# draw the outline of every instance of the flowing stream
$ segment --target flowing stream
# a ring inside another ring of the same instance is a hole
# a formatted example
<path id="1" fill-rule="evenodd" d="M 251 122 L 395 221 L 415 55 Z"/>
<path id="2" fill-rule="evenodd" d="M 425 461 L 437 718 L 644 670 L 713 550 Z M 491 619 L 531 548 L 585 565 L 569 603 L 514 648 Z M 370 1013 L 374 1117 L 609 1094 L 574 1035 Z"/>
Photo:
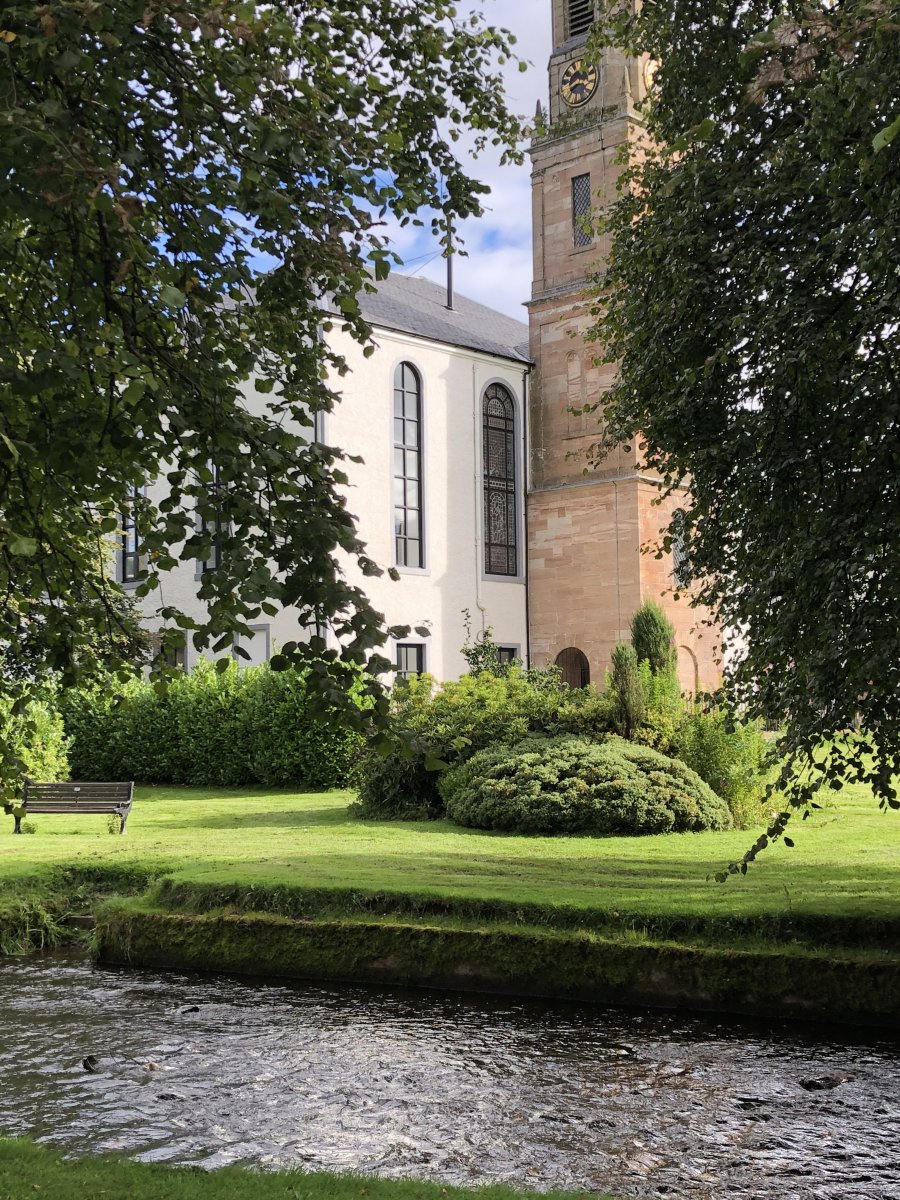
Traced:
<path id="1" fill-rule="evenodd" d="M 95 968 L 81 958 L 52 957 L 0 961 L 0 1134 L 32 1136 L 74 1153 L 118 1150 L 140 1159 L 215 1166 L 238 1161 L 266 1168 L 288 1165 L 419 1176 L 457 1183 L 503 1181 L 536 1189 L 553 1187 L 615 1192 L 621 1196 L 793 1200 L 900 1200 L 900 1042 L 864 1032 L 448 993 L 289 983 Z"/>

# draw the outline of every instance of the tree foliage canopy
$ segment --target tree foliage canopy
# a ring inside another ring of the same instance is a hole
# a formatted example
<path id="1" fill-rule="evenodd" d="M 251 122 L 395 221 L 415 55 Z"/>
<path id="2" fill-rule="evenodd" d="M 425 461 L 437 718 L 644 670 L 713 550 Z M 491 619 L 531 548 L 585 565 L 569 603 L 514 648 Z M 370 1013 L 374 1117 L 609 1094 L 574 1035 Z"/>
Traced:
<path id="1" fill-rule="evenodd" d="M 883 803 L 898 807 L 894 779 L 900 765 L 900 268 L 900 11 L 885 0 L 720 3 L 645 3 L 636 14 L 617 4 L 604 4 L 598 38 L 658 62 L 644 111 L 648 142 L 623 173 L 621 195 L 607 216 L 613 254 L 597 289 L 595 337 L 620 373 L 604 404 L 608 440 L 642 443 L 645 461 L 670 487 L 689 480 L 693 501 L 687 520 L 690 562 L 699 603 L 711 605 L 734 640 L 731 684 L 751 713 L 787 722 L 792 804 L 805 806 L 822 782 L 852 777 L 870 782 Z M 788 816 L 781 815 L 767 837 L 781 835 Z M 860 737 L 842 736 L 858 722 Z"/>
<path id="2" fill-rule="evenodd" d="M 95 665 L 93 630 L 117 622 L 116 590 L 103 563 L 124 511 L 133 508 L 148 563 L 139 594 L 160 598 L 159 617 L 168 626 L 163 651 L 190 635 L 197 648 L 226 649 L 247 622 L 284 604 L 297 607 L 300 627 L 330 625 L 344 648 L 329 652 L 319 636 L 294 652 L 324 658 L 321 693 L 338 704 L 341 662 L 350 670 L 384 640 L 380 617 L 341 572 L 341 552 L 375 575 L 340 495 L 340 454 L 314 441 L 312 414 L 333 404 L 326 376 L 343 362 L 321 339 L 324 299 L 357 340 L 368 335 L 356 300 L 370 273 L 383 278 L 392 260 L 383 225 L 389 216 L 408 223 L 424 210 L 442 237 L 450 221 L 478 212 L 482 186 L 471 178 L 454 143 L 468 132 L 513 154 L 518 127 L 506 108 L 496 66 L 509 52 L 509 37 L 474 18 L 463 21 L 445 0 L 275 0 L 224 5 L 213 0 L 56 0 L 6 3 L 0 16 L 0 624 L 0 652 L 37 627 L 42 630 L 43 664 L 73 678 Z M 165 575 L 181 561 L 210 558 L 212 529 L 221 546 L 221 563 L 202 576 L 209 617 L 196 623 L 165 601 Z M 165 477 L 169 491 L 159 506 L 133 494 L 146 480 Z M 269 398 L 266 416 L 253 416 L 243 401 L 251 380 Z"/>

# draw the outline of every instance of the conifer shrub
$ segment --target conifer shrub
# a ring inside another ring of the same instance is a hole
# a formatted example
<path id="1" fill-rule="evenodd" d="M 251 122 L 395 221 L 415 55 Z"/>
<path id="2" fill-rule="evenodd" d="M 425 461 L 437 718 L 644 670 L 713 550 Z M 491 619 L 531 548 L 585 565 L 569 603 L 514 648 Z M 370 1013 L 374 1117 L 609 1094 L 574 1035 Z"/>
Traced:
<path id="1" fill-rule="evenodd" d="M 600 744 L 572 736 L 555 738 L 531 737 L 513 745 L 496 745 L 481 751 L 442 776 L 440 786 L 448 817 L 459 824 L 475 828 L 527 834 L 560 834 L 629 835 L 725 829 L 733 824 L 727 804 L 686 765 L 648 748 L 613 737 Z"/>
<path id="2" fill-rule="evenodd" d="M 647 702 L 644 679 L 636 652 L 630 644 L 621 642 L 615 646 L 612 656 L 612 667 L 607 680 L 607 691 L 611 698 L 614 724 L 617 732 L 627 739 L 631 739 L 645 720 Z"/>
<path id="3" fill-rule="evenodd" d="M 658 604 L 651 599 L 644 602 L 632 617 L 630 629 L 631 633 L 631 643 L 639 662 L 647 661 L 652 675 L 658 675 L 668 672 L 674 672 L 677 660 L 674 627 Z"/>

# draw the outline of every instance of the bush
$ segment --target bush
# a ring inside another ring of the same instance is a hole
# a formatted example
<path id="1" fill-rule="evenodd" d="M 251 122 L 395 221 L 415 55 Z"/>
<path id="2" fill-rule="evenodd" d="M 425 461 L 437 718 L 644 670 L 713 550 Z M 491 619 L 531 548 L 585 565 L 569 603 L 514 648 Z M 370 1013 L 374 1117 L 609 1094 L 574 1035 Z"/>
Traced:
<path id="1" fill-rule="evenodd" d="M 591 689 L 573 690 L 561 683 L 558 671 L 526 671 L 511 665 L 501 677 L 483 669 L 437 688 L 432 677 L 424 675 L 397 683 L 393 693 L 392 731 L 408 747 L 384 757 L 368 750 L 361 760 L 357 780 L 359 799 L 352 811 L 366 818 L 416 819 L 441 816 L 444 810 L 439 785 L 441 771 L 433 768 L 437 763 L 456 765 L 486 746 L 521 740 L 530 733 L 601 735 L 611 730 L 610 702 Z"/>
<path id="2" fill-rule="evenodd" d="M 203 659 L 191 673 L 175 678 L 160 694 L 148 681 L 137 679 L 118 687 L 113 685 L 66 693 L 63 710 L 71 742 L 70 757 L 73 774 L 82 779 L 132 779 L 146 783 L 207 786 L 263 785 L 326 788 L 345 785 L 360 744 L 358 737 L 313 716 L 303 676 L 292 671 L 273 672 L 267 664 L 242 670 L 232 661 L 222 673 Z"/>
<path id="3" fill-rule="evenodd" d="M 724 829 L 732 824 L 728 806 L 687 766 L 649 749 L 613 737 L 600 745 L 577 737 L 545 738 L 532 737 L 512 746 L 495 746 L 479 752 L 441 777 L 440 789 L 450 818 L 460 824 L 477 828 L 529 834 L 579 834 L 626 835 Z"/>
<path id="4" fill-rule="evenodd" d="M 65 732 L 62 720 L 49 695 L 45 700 L 32 700 L 22 716 L 11 716 L 9 702 L 0 706 L 0 718 L 4 731 L 4 739 L 11 745 L 13 752 L 23 761 L 23 775 L 38 782 L 54 782 L 69 778 L 69 765 Z"/>
<path id="5" fill-rule="evenodd" d="M 764 808 L 765 779 L 772 751 L 757 724 L 731 720 L 724 710 L 718 708 L 702 709 L 698 707 L 686 715 L 672 738 L 671 751 L 688 765 L 727 802 L 736 827 L 743 828 L 762 822 L 766 815 Z"/>

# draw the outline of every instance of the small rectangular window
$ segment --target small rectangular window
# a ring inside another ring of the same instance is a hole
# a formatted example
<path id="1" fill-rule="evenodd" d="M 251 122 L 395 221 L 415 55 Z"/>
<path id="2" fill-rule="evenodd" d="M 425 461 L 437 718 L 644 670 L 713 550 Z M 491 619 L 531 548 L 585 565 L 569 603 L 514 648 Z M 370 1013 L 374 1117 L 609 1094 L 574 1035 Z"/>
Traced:
<path id="1" fill-rule="evenodd" d="M 579 249 L 592 245 L 593 239 L 590 227 L 591 203 L 591 179 L 590 174 L 582 174 L 572 178 L 572 213 L 574 246 Z"/>
<path id="2" fill-rule="evenodd" d="M 587 32 L 593 24 L 595 18 L 594 7 L 594 0 L 568 0 L 567 23 L 567 36 L 571 38 Z"/>
<path id="3" fill-rule="evenodd" d="M 166 664 L 175 669 L 182 671 L 186 671 L 186 657 L 184 645 L 166 650 L 164 657 Z"/>
<path id="4" fill-rule="evenodd" d="M 407 678 L 415 674 L 421 674 L 424 670 L 425 647 L 421 644 L 407 643 L 398 643 L 396 661 L 397 667 L 396 676 L 400 678 Z"/>
<path id="5" fill-rule="evenodd" d="M 508 646 L 498 646 L 498 659 L 501 664 L 508 664 L 519 661 L 518 647 Z"/>

